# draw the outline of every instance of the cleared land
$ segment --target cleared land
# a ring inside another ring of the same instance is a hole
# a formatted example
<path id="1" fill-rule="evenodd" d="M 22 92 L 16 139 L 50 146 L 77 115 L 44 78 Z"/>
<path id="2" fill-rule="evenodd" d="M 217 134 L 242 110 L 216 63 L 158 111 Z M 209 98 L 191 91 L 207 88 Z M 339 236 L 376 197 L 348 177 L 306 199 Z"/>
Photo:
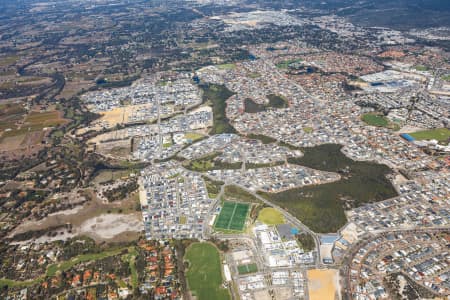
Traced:
<path id="1" fill-rule="evenodd" d="M 308 284 L 309 298 L 311 300 L 335 300 L 335 295 L 339 292 L 338 287 L 338 270 L 322 270 L 314 269 L 307 271 Z"/>
<path id="2" fill-rule="evenodd" d="M 231 298 L 228 290 L 221 288 L 223 281 L 221 269 L 220 255 L 216 247 L 208 243 L 195 243 L 186 249 L 185 259 L 189 264 L 186 274 L 188 285 L 190 290 L 197 300 L 208 300 L 212 299 L 221 300 L 227 300 Z"/>
<path id="3" fill-rule="evenodd" d="M 258 220 L 266 224 L 271 225 L 276 225 L 285 223 L 284 217 L 281 213 L 281 212 L 273 208 L 267 207 L 265 208 L 264 208 L 260 211 L 258 216 Z"/>
<path id="4" fill-rule="evenodd" d="M 413 137 L 417 140 L 429 140 L 434 139 L 439 141 L 440 142 L 444 143 L 449 141 L 450 137 L 450 130 L 446 128 L 440 128 L 436 129 L 421 131 L 408 134 Z"/>
<path id="5" fill-rule="evenodd" d="M 237 266 L 239 274 L 245 274 L 254 273 L 258 271 L 257 265 L 254 263 L 250 264 L 242 265 Z"/>
<path id="6" fill-rule="evenodd" d="M 241 231 L 244 229 L 246 219 L 249 211 L 250 205 L 245 203 L 229 202 L 225 201 L 222 208 L 220 213 L 215 223 L 214 228 L 219 229 Z"/>

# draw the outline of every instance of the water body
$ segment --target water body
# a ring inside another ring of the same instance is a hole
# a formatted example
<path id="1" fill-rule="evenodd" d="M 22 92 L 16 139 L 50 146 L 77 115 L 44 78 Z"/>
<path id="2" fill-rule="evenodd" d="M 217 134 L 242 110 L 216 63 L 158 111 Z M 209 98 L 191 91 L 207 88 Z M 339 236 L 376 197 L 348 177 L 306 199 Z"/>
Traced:
<path id="1" fill-rule="evenodd" d="M 369 162 L 354 161 L 346 156 L 340 151 L 343 146 L 334 144 L 326 144 L 320 146 L 302 149 L 305 155 L 300 158 L 291 158 L 288 162 L 320 170 L 341 173 L 342 179 L 336 182 L 319 185 L 293 189 L 275 194 L 261 194 L 271 201 L 287 210 L 315 232 L 324 233 L 335 232 L 347 223 L 344 210 L 371 202 L 376 202 L 397 196 L 396 191 L 386 176 L 392 171 L 385 165 Z"/>

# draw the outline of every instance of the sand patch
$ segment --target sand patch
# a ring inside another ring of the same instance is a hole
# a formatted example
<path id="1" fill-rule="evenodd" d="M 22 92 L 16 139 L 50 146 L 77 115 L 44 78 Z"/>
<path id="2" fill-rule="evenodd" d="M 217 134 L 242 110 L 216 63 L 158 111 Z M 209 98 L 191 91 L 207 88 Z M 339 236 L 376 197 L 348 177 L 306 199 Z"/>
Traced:
<path id="1" fill-rule="evenodd" d="M 110 239 L 124 232 L 140 232 L 143 228 L 143 223 L 141 219 L 135 214 L 130 214 L 126 215 L 120 214 L 102 214 L 102 215 L 89 219 L 82 223 L 78 229 L 78 233 L 97 236 L 102 239 Z"/>
<path id="2" fill-rule="evenodd" d="M 315 269 L 307 271 L 308 284 L 309 300 L 333 300 L 336 298 L 340 299 L 340 297 L 335 297 L 337 293 L 339 296 L 339 277 L 338 270 L 328 269 Z"/>

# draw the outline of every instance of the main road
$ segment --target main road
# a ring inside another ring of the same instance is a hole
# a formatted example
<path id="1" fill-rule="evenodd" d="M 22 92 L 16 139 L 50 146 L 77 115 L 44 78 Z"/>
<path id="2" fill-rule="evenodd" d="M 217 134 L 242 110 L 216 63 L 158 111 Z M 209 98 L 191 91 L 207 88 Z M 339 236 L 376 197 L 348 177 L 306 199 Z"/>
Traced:
<path id="1" fill-rule="evenodd" d="M 318 268 L 323 266 L 323 264 L 320 255 L 320 241 L 318 235 L 299 220 L 292 215 L 284 209 L 262 197 L 253 191 L 249 190 L 244 186 L 238 183 L 232 182 L 226 182 L 222 186 L 220 192 L 216 198 L 215 203 L 211 206 L 210 213 L 211 215 L 215 209 L 216 209 L 224 192 L 225 185 L 235 185 L 244 190 L 252 195 L 261 202 L 280 211 L 283 215 L 286 221 L 287 221 L 299 229 L 309 234 L 313 237 L 315 244 L 317 254 L 315 258 L 315 264 Z M 207 228 L 205 231 L 205 236 L 209 236 L 211 234 Z M 207 177 L 214 181 L 214 178 L 210 178 L 207 174 L 201 173 L 197 173 Z"/>

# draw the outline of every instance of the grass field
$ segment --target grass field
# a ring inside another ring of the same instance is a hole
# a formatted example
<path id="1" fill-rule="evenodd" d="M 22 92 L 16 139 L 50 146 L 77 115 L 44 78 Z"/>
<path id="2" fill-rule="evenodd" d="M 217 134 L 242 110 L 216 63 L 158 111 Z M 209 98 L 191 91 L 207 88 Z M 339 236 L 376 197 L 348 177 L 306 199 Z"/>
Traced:
<path id="1" fill-rule="evenodd" d="M 215 223 L 214 228 L 217 229 L 233 230 L 240 231 L 244 229 L 246 219 L 249 211 L 250 205 L 245 203 L 229 202 L 225 201 L 222 208 L 220 213 Z"/>
<path id="2" fill-rule="evenodd" d="M 239 274 L 245 274 L 254 273 L 258 271 L 257 265 L 254 263 L 250 264 L 242 265 L 237 266 Z"/>
<path id="3" fill-rule="evenodd" d="M 413 137 L 417 140 L 429 140 L 434 139 L 439 141 L 440 142 L 448 142 L 450 138 L 450 130 L 446 128 L 439 128 L 435 129 L 421 131 L 408 134 Z"/>
<path id="4" fill-rule="evenodd" d="M 303 127 L 303 131 L 306 133 L 311 133 L 315 130 L 311 127 Z"/>
<path id="5" fill-rule="evenodd" d="M 442 76 L 441 78 L 445 81 L 450 81 L 450 74 L 448 75 Z"/>
<path id="6" fill-rule="evenodd" d="M 220 257 L 218 249 L 214 245 L 207 243 L 195 243 L 186 249 L 186 253 L 184 257 L 188 262 L 189 266 L 186 275 L 189 288 L 191 292 L 195 295 L 197 300 L 208 300 L 212 299 L 219 300 L 227 300 L 231 298 L 228 290 L 221 287 L 223 281 L 221 267 Z"/>
<path id="7" fill-rule="evenodd" d="M 276 64 L 276 67 L 282 69 L 288 69 L 290 64 L 297 63 L 301 62 L 303 60 L 301 59 L 290 59 L 292 60 L 288 60 L 282 61 Z"/>
<path id="8" fill-rule="evenodd" d="M 58 111 L 50 111 L 48 112 L 32 112 L 26 117 L 25 122 L 26 123 L 33 127 L 44 128 L 42 127 L 56 126 L 58 125 L 66 122 L 66 120 L 62 118 L 61 113 Z"/>
<path id="9" fill-rule="evenodd" d="M 190 140 L 193 141 L 194 141 L 204 138 L 204 135 L 197 133 L 193 132 L 189 132 L 185 134 L 185 138 Z"/>
<path id="10" fill-rule="evenodd" d="M 219 69 L 224 70 L 231 70 L 236 68 L 236 65 L 234 64 L 229 63 L 231 64 L 223 64 L 215 66 Z"/>
<path id="11" fill-rule="evenodd" d="M 415 70 L 420 71 L 426 71 L 430 69 L 426 66 L 422 65 L 417 65 L 413 67 Z"/>
<path id="12" fill-rule="evenodd" d="M 281 213 L 281 212 L 275 209 L 270 207 L 265 207 L 267 208 L 264 208 L 260 211 L 258 216 L 258 220 L 264 223 L 269 225 L 273 225 L 284 224 L 285 222 L 284 217 Z"/>
<path id="13" fill-rule="evenodd" d="M 373 126 L 382 127 L 388 127 L 389 124 L 389 120 L 385 117 L 381 115 L 373 113 L 367 113 L 361 116 L 362 121 L 363 121 L 369 125 Z"/>
<path id="14" fill-rule="evenodd" d="M 247 74 L 248 77 L 253 79 L 261 77 L 261 74 L 256 72 L 252 72 Z"/>
<path id="15" fill-rule="evenodd" d="M 97 184 L 104 183 L 104 182 L 117 180 L 121 178 L 128 178 L 129 174 L 133 172 L 138 172 L 138 170 L 128 169 L 130 170 L 107 170 L 99 171 L 92 181 L 93 182 Z"/>
<path id="16" fill-rule="evenodd" d="M 210 170 L 219 169 L 240 169 L 242 166 L 242 162 L 230 163 L 220 161 L 215 159 L 221 154 L 217 152 L 218 153 L 213 153 L 204 157 L 187 162 L 184 164 L 185 168 L 195 171 L 201 172 L 205 172 Z"/>

